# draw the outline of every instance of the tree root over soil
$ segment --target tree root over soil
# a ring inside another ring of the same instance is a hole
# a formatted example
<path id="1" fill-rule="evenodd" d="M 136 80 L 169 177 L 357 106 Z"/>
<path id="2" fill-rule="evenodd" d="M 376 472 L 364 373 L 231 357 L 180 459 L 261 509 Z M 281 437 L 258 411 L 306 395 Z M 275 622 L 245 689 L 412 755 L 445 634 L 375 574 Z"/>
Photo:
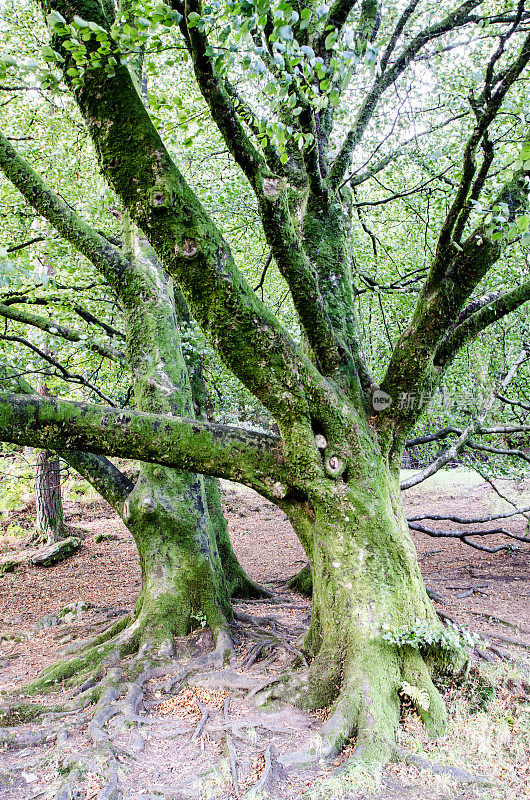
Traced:
<path id="1" fill-rule="evenodd" d="M 72 689 L 71 697 L 65 704 L 46 713 L 46 707 L 41 707 L 44 714 L 39 732 L 0 728 L 0 742 L 5 748 L 17 749 L 55 742 L 59 755 L 59 772 L 63 777 L 55 800 L 64 800 L 86 796 L 80 788 L 80 776 L 88 772 L 103 784 L 97 795 L 97 800 L 115 800 L 124 796 L 119 791 L 120 763 L 136 759 L 136 753 L 143 749 L 144 741 L 139 733 L 135 734 L 133 748 L 126 749 L 116 744 L 107 729 L 110 721 L 117 730 L 150 723 L 144 701 L 144 686 L 150 679 L 167 675 L 172 685 L 183 681 L 194 672 L 209 669 L 221 669 L 233 659 L 234 647 L 228 625 L 208 635 L 209 629 L 200 629 L 188 638 L 189 647 L 202 638 L 215 643 L 214 649 L 200 654 L 183 666 L 174 654 L 173 642 L 168 638 L 154 642 L 140 618 L 131 623 L 130 617 L 125 617 L 91 640 L 81 642 L 68 650 L 73 657 L 53 664 L 45 669 L 37 679 L 24 690 L 26 695 L 44 694 L 68 686 Z M 77 748 L 71 753 L 69 732 L 85 726 L 91 743 L 86 754 L 80 755 Z M 17 708 L 26 708 L 30 704 L 25 703 L 6 709 L 4 716 L 13 714 Z"/>
<path id="2" fill-rule="evenodd" d="M 278 782 L 309 764 L 318 767 L 336 755 L 351 728 L 351 694 L 346 693 L 335 702 L 331 714 L 318 730 L 318 718 L 305 715 L 306 723 L 298 723 L 302 748 L 278 755 L 268 738 L 277 735 L 293 736 L 292 718 L 299 713 L 284 703 L 309 685 L 306 672 L 270 676 L 259 674 L 259 667 L 275 652 L 283 653 L 294 662 L 300 663 L 300 653 L 290 640 L 301 632 L 294 626 L 289 627 L 269 613 L 259 617 L 237 612 L 234 629 L 247 646 L 238 658 L 239 672 L 227 666 L 227 651 L 234 653 L 228 630 L 219 632 L 214 650 L 180 661 L 163 643 L 157 647 L 144 639 L 140 647 L 136 627 L 121 620 L 87 644 L 72 659 L 49 667 L 33 685 L 33 691 L 57 688 L 63 681 L 69 682 L 73 690 L 70 698 L 60 709 L 46 710 L 39 730 L 29 731 L 21 726 L 0 730 L 0 745 L 13 750 L 55 742 L 60 777 L 54 800 L 74 800 L 86 797 L 83 787 L 87 774 L 97 783 L 97 800 L 129 800 L 126 777 L 127 765 L 135 764 L 146 745 L 145 729 L 162 731 L 163 718 L 150 716 L 158 702 L 148 700 L 147 683 L 155 681 L 160 693 L 154 696 L 174 697 L 186 686 L 213 687 L 227 692 L 222 709 L 213 710 L 196 698 L 199 713 L 190 724 L 175 723 L 158 735 L 167 741 L 183 735 L 188 745 L 192 742 L 199 748 L 212 738 L 225 744 L 225 762 L 229 765 L 232 792 L 237 798 L 268 797 L 267 792 L 278 789 Z M 389 738 L 385 747 L 392 760 L 403 761 L 462 783 L 489 784 L 489 780 L 453 767 L 435 764 L 422 757 L 404 753 Z M 255 753 L 258 745 L 263 764 L 251 787 L 241 779 L 241 768 L 249 749 Z M 400 669 L 412 686 L 418 686 L 427 667 L 411 654 L 406 668 L 402 662 Z M 242 717 L 230 709 L 234 691 L 246 707 L 256 704 L 259 708 Z M 360 732 L 352 756 L 338 768 L 339 774 L 348 762 L 363 759 L 364 740 Z M 156 797 L 175 798 L 175 789 L 161 786 L 156 788 Z M 281 708 L 276 713 L 260 708 L 269 700 L 279 700 Z M 370 729 L 371 709 L 367 703 L 364 711 L 365 731 Z M 78 734 L 84 734 L 90 742 L 80 750 Z M 119 735 L 128 734 L 127 747 L 119 743 Z M 346 683 L 355 679 L 354 674 L 342 676 Z M 436 702 L 437 693 L 429 696 L 429 705 Z M 422 717 L 422 708 L 415 708 Z"/>

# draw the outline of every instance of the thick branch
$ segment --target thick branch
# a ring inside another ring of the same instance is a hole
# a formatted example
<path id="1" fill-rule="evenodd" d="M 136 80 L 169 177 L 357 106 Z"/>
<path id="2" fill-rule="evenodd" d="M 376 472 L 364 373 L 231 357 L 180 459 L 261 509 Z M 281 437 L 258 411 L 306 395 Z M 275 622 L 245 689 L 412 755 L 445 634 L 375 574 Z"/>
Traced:
<path id="1" fill-rule="evenodd" d="M 60 234 L 99 269 L 113 287 L 120 280 L 127 268 L 127 263 L 118 249 L 93 229 L 57 195 L 49 189 L 31 167 L 17 152 L 4 135 L 0 133 L 0 167 L 6 176 L 34 208 L 58 230 Z"/>
<path id="2" fill-rule="evenodd" d="M 500 257 L 507 241 L 493 241 L 491 229 L 482 224 L 476 228 L 445 268 L 445 275 L 442 280 L 433 279 L 433 271 L 419 297 L 412 322 L 395 346 L 382 386 L 383 391 L 395 397 L 401 392 L 413 392 L 424 382 L 431 382 L 430 389 L 438 383 L 455 350 L 480 329 L 478 325 L 486 326 L 526 301 L 529 287 L 526 282 L 476 313 L 452 330 L 454 323 L 475 288 Z M 527 179 L 530 170 L 522 168 L 502 190 L 496 202 L 507 204 L 511 223 L 528 205 Z M 399 439 L 412 428 L 421 412 L 419 408 L 393 409 L 380 415 L 379 422 L 384 427 L 391 418 L 399 424 Z"/>
<path id="3" fill-rule="evenodd" d="M 332 189 L 338 188 L 350 163 L 354 150 L 360 142 L 364 133 L 383 94 L 397 79 L 405 70 L 425 44 L 449 31 L 466 24 L 469 20 L 469 14 L 476 6 L 480 4 L 481 0 L 468 0 L 447 16 L 439 23 L 427 28 L 415 36 L 391 66 L 387 68 L 375 82 L 372 88 L 368 93 L 358 113 L 354 126 L 347 135 L 337 155 L 330 171 L 329 182 Z"/>
<path id="4" fill-rule="evenodd" d="M 315 52 L 322 56 L 325 52 L 325 40 L 332 27 L 339 35 L 348 19 L 349 15 L 357 3 L 357 0 L 335 0 L 329 11 L 320 35 L 314 47 Z"/>
<path id="5" fill-rule="evenodd" d="M 93 486 L 116 511 L 121 516 L 123 509 L 123 505 L 127 497 L 134 487 L 133 483 L 110 461 L 102 455 L 79 451 L 61 451 L 59 454 L 64 461 L 72 467 Z M 15 368 L 11 365 L 4 365 L 2 380 L 3 384 L 12 385 L 12 389 L 27 396 L 35 395 L 34 388 L 21 376 L 16 374 Z"/>
<path id="6" fill-rule="evenodd" d="M 445 369 L 458 350 L 474 338 L 487 327 L 518 308 L 530 299 L 530 281 L 526 281 L 510 291 L 506 292 L 491 302 L 485 305 L 469 316 L 460 324 L 450 331 L 437 348 L 434 359 L 435 366 L 441 370 Z"/>
<path id="7" fill-rule="evenodd" d="M 246 134 L 235 111 L 233 102 L 216 72 L 210 56 L 208 39 L 198 26 L 188 27 L 188 36 L 197 82 L 214 120 L 229 150 L 249 181 L 257 198 L 260 216 L 265 234 L 281 273 L 288 283 L 297 312 L 319 364 L 326 374 L 334 373 L 340 361 L 339 349 L 344 349 L 344 345 L 336 340 L 316 278 L 293 224 L 288 203 L 288 188 L 279 176 L 272 174 L 264 158 L 255 148 Z M 186 0 L 186 14 L 201 14 L 202 9 L 200 0 Z"/>
<path id="8" fill-rule="evenodd" d="M 83 87 L 77 91 L 77 98 L 100 159 L 105 176 L 135 220 L 150 240 L 165 267 L 181 286 L 195 317 L 233 371 L 279 419 L 286 413 L 285 398 L 300 393 L 299 372 L 301 366 L 301 353 L 278 321 L 257 298 L 235 266 L 228 246 L 171 159 L 149 117 L 127 69 L 120 65 L 113 80 L 109 80 L 104 70 L 91 70 L 86 73 Z M 50 191 L 3 137 L 0 148 L 0 165 L 26 198 L 70 241 L 97 265 L 113 285 L 128 265 L 118 250 L 92 230 Z M 101 23 L 98 3 L 78 10 L 85 18 L 90 17 L 92 7 L 94 20 Z M 60 3 L 58 9 L 69 19 L 72 15 L 72 8 Z"/>
<path id="9" fill-rule="evenodd" d="M 384 73 L 387 67 L 389 61 L 398 41 L 401 36 L 408 21 L 414 12 L 420 0 L 411 0 L 402 13 L 397 22 L 389 42 L 381 59 L 380 65 L 381 73 Z"/>
<path id="10" fill-rule="evenodd" d="M 58 453 L 63 460 L 90 483 L 94 488 L 114 509 L 118 514 L 122 514 L 124 502 L 134 487 L 134 485 L 110 460 L 103 456 L 81 451 L 63 451 Z"/>
<path id="11" fill-rule="evenodd" d="M 477 109 L 477 122 L 466 145 L 462 163 L 462 176 L 458 190 L 441 229 L 438 241 L 436 257 L 433 263 L 425 289 L 425 295 L 431 292 L 433 286 L 446 269 L 448 255 L 452 247 L 456 227 L 468 201 L 476 170 L 475 159 L 475 152 L 480 142 L 487 133 L 489 126 L 495 118 L 508 91 L 527 65 L 530 59 L 530 34 L 526 39 L 517 57 L 505 72 L 495 92 L 491 95 L 483 108 Z M 484 165 L 489 169 L 489 163 L 494 154 L 486 152 Z M 492 63 L 496 55 L 492 56 Z M 482 182 L 486 179 L 484 174 Z"/>
<path id="12" fill-rule="evenodd" d="M 0 393 L 0 440 L 27 446 L 44 447 L 62 452 L 82 450 L 91 453 L 131 458 L 172 467 L 191 472 L 196 472 L 237 481 L 252 487 L 266 496 L 277 499 L 285 490 L 279 483 L 286 478 L 280 441 L 275 437 L 237 428 L 171 416 L 119 410 L 107 407 L 34 396 Z"/>

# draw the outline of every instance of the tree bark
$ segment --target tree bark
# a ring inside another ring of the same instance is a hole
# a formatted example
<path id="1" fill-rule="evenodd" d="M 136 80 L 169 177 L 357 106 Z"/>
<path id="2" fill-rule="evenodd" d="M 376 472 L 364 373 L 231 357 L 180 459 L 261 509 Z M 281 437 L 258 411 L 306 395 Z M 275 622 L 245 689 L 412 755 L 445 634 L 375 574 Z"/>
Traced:
<path id="1" fill-rule="evenodd" d="M 311 625 L 305 641 L 305 649 L 312 660 L 307 680 L 289 689 L 291 699 L 308 708 L 314 709 L 332 706 L 331 714 L 321 729 L 324 754 L 333 755 L 355 736 L 358 754 L 369 760 L 386 760 L 391 754 L 400 715 L 400 688 L 406 683 L 415 686 L 425 701 L 417 710 L 432 735 L 441 734 L 445 723 L 445 707 L 432 680 L 437 673 L 462 667 L 461 654 L 440 647 L 441 626 L 426 592 L 419 569 L 415 548 L 409 533 L 400 498 L 398 483 L 381 456 L 372 451 L 350 471 L 356 475 L 344 483 L 323 479 L 309 488 L 309 503 L 283 506 L 306 550 L 312 566 L 313 606 Z M 407 632 L 412 636 L 415 629 L 417 641 L 411 645 L 401 642 L 400 635 Z"/>
<path id="2" fill-rule="evenodd" d="M 38 450 L 36 458 L 36 472 L 35 485 L 36 507 L 36 520 L 35 529 L 32 541 L 48 544 L 54 543 L 66 535 L 66 527 L 64 523 L 60 476 L 60 460 L 57 454 L 48 450 Z"/>

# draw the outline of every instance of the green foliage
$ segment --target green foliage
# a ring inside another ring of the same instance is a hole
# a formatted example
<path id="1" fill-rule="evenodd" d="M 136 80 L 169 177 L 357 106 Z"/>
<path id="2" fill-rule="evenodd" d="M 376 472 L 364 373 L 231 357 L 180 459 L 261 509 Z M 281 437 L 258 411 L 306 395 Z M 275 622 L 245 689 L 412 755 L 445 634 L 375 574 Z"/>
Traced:
<path id="1" fill-rule="evenodd" d="M 9 520 L 9 512 L 21 510 L 26 507 L 34 492 L 34 470 L 30 464 L 19 459 L 4 457 L 0 462 L 0 519 Z M 12 534 L 17 535 L 16 526 L 10 525 Z"/>
<path id="2" fill-rule="evenodd" d="M 399 689 L 399 693 L 409 698 L 416 708 L 417 708 L 421 711 L 427 712 L 430 707 L 430 698 L 428 693 L 425 689 L 418 687 L 412 685 L 406 681 L 403 681 Z"/>
<path id="3" fill-rule="evenodd" d="M 204 628 L 207 624 L 207 619 L 206 615 L 203 611 L 199 609 L 191 614 L 190 618 L 196 622 L 200 628 Z"/>
<path id="4" fill-rule="evenodd" d="M 409 648 L 425 653 L 445 650 L 456 654 L 467 653 L 475 647 L 479 640 L 477 636 L 465 628 L 448 623 L 448 627 L 433 627 L 418 618 L 413 626 L 400 628 L 393 628 L 386 624 L 382 625 L 382 639 L 402 649 Z"/>

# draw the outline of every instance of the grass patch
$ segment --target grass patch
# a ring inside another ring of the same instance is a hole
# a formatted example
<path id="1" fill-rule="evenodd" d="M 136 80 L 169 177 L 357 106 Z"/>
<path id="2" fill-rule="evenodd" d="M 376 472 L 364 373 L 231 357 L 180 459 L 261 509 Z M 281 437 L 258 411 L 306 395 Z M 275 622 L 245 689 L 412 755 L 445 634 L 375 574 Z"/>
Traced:
<path id="1" fill-rule="evenodd" d="M 343 767 L 336 773 L 318 778 L 302 796 L 302 800 L 349 800 L 362 792 L 364 797 L 375 797 L 379 794 L 381 787 L 381 779 L 382 773 L 380 768 L 371 766 L 358 760 L 351 760 L 345 762 Z"/>
<path id="2" fill-rule="evenodd" d="M 473 790 L 488 799 L 518 800 L 526 796 L 530 788 L 530 765 L 527 758 L 530 748 L 530 686 L 521 672 L 511 666 L 483 664 L 473 670 L 468 680 L 463 685 L 450 684 L 440 687 L 448 707 L 449 718 L 446 734 L 435 741 L 429 739 L 419 719 L 413 713 L 405 714 L 397 743 L 405 752 L 422 756 L 436 763 L 457 767 L 467 772 L 487 777 L 495 786 Z M 455 785 L 447 778 L 433 775 L 402 763 L 389 768 L 400 780 L 417 782 L 419 796 L 428 787 L 434 791 Z"/>
<path id="3" fill-rule="evenodd" d="M 45 712 L 51 710 L 43 708 L 43 706 L 35 703 L 23 702 L 15 706 L 0 709 L 0 727 L 7 727 L 14 726 L 38 720 L 42 717 Z"/>

